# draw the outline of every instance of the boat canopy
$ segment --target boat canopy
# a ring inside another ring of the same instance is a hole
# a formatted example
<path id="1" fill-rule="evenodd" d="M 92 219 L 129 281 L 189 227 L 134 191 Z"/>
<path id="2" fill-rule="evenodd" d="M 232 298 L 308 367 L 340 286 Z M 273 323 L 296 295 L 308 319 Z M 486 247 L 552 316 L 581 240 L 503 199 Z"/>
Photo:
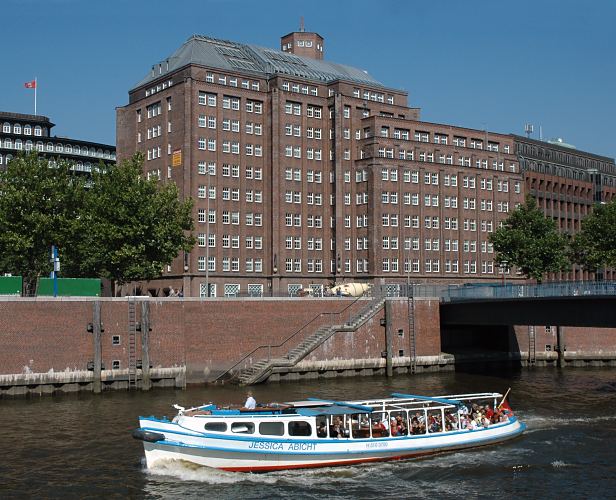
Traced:
<path id="1" fill-rule="evenodd" d="M 354 409 L 359 411 L 360 412 L 373 412 L 373 407 L 344 401 L 324 400 L 316 398 L 308 398 L 308 400 L 330 405 L 346 407 Z M 354 413 L 358 413 L 356 410 Z"/>
<path id="2" fill-rule="evenodd" d="M 441 398 L 414 395 L 398 393 L 392 393 L 391 396 L 397 398 L 410 399 L 414 399 L 424 401 L 431 401 L 443 404 L 457 406 L 464 404 L 461 401 L 457 400 Z"/>
<path id="3" fill-rule="evenodd" d="M 296 408 L 296 414 L 307 417 L 316 416 L 339 415 L 349 415 L 361 413 L 369 413 L 373 411 L 373 409 L 369 407 L 364 407 L 364 410 L 357 407 L 361 405 L 354 405 L 348 406 L 341 404 L 336 404 L 338 405 L 313 407 L 307 408 Z"/>

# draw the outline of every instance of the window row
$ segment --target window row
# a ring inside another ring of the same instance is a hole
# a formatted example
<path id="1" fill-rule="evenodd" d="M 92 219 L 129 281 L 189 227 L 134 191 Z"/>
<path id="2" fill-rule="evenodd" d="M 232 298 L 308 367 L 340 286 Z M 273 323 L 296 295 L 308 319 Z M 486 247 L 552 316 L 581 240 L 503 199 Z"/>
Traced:
<path id="1" fill-rule="evenodd" d="M 210 92 L 199 91 L 198 96 L 198 104 L 204 106 L 213 107 L 217 107 L 218 103 L 218 94 Z M 241 107 L 241 102 L 242 98 L 228 95 L 223 95 L 221 101 L 222 109 L 226 109 L 230 110 L 239 111 Z M 263 114 L 263 102 L 261 101 L 250 99 L 244 99 L 244 110 L 246 113 Z"/>
<path id="2" fill-rule="evenodd" d="M 198 164 L 198 172 L 200 175 L 217 176 L 217 163 L 213 161 L 206 162 L 201 160 Z M 263 172 L 262 167 L 244 166 L 245 174 L 245 178 L 249 180 L 263 180 Z M 240 165 L 234 164 L 222 164 L 222 177 L 231 177 L 240 178 Z M 198 186 L 201 188 L 205 188 L 205 186 Z M 215 198 L 214 194 L 213 198 Z"/>
<path id="3" fill-rule="evenodd" d="M 15 139 L 5 138 L 0 144 L 5 149 L 10 149 L 30 151 L 34 150 L 41 152 L 51 152 L 78 155 L 89 156 L 97 158 L 115 160 L 115 153 L 98 148 L 83 146 L 68 144 L 47 142 L 46 144 L 40 141 L 35 143 L 29 140 L 23 141 L 20 139 Z"/>
<path id="4" fill-rule="evenodd" d="M 243 80 L 239 81 L 237 77 L 233 76 L 222 75 L 218 75 L 217 83 L 221 85 L 227 85 L 231 87 L 236 87 L 241 86 L 241 88 L 248 89 L 256 91 L 260 91 L 260 82 L 252 80 Z M 216 75 L 211 72 L 206 72 L 206 83 L 216 83 Z"/>
<path id="5" fill-rule="evenodd" d="M 47 135 L 48 131 L 47 127 L 42 128 L 39 124 L 33 127 L 28 124 L 22 126 L 21 124 L 15 123 L 12 125 L 8 122 L 3 123 L 2 132 L 5 133 L 21 134 L 26 135 L 30 135 L 34 132 L 33 136 L 40 136 Z"/>

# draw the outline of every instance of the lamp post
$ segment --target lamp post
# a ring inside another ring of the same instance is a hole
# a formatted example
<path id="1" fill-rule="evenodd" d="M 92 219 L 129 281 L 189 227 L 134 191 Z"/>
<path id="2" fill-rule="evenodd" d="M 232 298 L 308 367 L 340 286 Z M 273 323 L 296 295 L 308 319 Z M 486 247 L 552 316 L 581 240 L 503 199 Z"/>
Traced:
<path id="1" fill-rule="evenodd" d="M 506 274 L 505 274 L 508 270 L 508 262 L 507 260 L 503 260 L 499 265 L 500 268 L 502 273 L 502 279 L 503 287 L 506 283 Z"/>

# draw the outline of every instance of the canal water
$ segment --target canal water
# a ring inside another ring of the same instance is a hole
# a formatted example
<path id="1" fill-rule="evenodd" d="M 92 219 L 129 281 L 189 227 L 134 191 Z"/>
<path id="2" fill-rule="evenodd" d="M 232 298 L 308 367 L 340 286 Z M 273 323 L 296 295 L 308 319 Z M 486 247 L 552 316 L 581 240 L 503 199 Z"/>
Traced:
<path id="1" fill-rule="evenodd" d="M 510 400 L 515 413 L 528 425 L 528 431 L 521 437 L 507 444 L 447 454 L 416 460 L 346 467 L 260 474 L 229 473 L 171 463 L 152 471 L 145 470 L 141 443 L 130 438 L 139 414 L 163 416 L 175 414 L 170 404 L 177 403 L 186 406 L 208 402 L 242 403 L 245 390 L 234 386 L 190 388 L 184 391 L 156 390 L 146 393 L 111 392 L 100 395 L 78 394 L 26 399 L 0 400 L 0 498 L 146 498 L 150 499 L 195 498 L 229 499 L 296 498 L 300 499 L 425 498 L 616 498 L 616 371 L 607 369 L 525 369 L 520 371 L 493 373 L 446 373 L 396 377 L 390 380 L 378 377 L 261 385 L 253 389 L 258 402 L 298 400 L 310 396 L 335 399 L 356 399 L 382 396 L 395 391 L 419 394 L 438 394 L 512 390 Z"/>

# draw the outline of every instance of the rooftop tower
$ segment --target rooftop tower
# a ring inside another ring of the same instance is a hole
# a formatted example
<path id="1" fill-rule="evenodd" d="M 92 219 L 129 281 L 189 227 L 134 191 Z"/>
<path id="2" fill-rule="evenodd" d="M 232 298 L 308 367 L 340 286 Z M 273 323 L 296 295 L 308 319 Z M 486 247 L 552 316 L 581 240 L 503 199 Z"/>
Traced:
<path id="1" fill-rule="evenodd" d="M 293 32 L 281 37 L 281 50 L 285 52 L 291 53 L 299 56 L 308 57 L 319 60 L 323 60 L 323 55 L 324 39 L 318 33 L 310 32 L 306 32 L 304 28 L 304 21 L 302 16 L 300 23 L 300 30 Z"/>

